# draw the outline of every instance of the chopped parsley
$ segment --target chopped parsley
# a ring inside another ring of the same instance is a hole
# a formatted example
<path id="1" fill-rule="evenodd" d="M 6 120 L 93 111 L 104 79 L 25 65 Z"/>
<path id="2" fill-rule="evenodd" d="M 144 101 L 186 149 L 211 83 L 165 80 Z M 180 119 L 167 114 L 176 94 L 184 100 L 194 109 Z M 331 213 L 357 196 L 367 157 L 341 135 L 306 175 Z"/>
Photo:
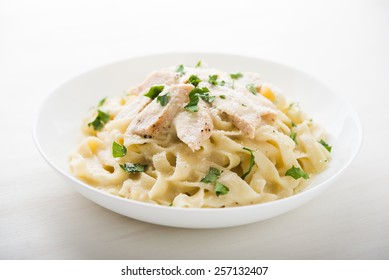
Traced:
<path id="1" fill-rule="evenodd" d="M 213 167 L 210 167 L 210 168 L 207 175 L 203 178 L 202 178 L 200 182 L 206 183 L 215 184 L 214 190 L 217 196 L 227 194 L 229 190 L 226 186 L 219 182 L 217 182 L 217 180 L 220 176 L 221 175 L 221 171 Z"/>
<path id="2" fill-rule="evenodd" d="M 237 74 L 230 74 L 231 79 L 236 80 L 243 77 L 244 76 L 240 73 L 235 73 Z"/>
<path id="3" fill-rule="evenodd" d="M 197 112 L 198 110 L 198 106 L 199 98 L 200 98 L 207 102 L 212 102 L 215 98 L 215 96 L 210 96 L 209 93 L 209 89 L 205 87 L 201 88 L 194 88 L 189 94 L 189 102 L 184 108 L 189 111 L 193 112 Z"/>
<path id="4" fill-rule="evenodd" d="M 250 148 L 243 147 L 243 149 L 249 152 L 250 152 L 250 163 L 248 171 L 244 173 L 244 174 L 240 177 L 244 180 L 248 175 L 251 171 L 255 163 L 255 158 L 253 154 L 254 150 L 248 149 Z"/>
<path id="5" fill-rule="evenodd" d="M 165 95 L 161 95 L 157 96 L 156 102 L 161 104 L 162 107 L 166 106 L 166 104 L 167 104 L 169 100 L 170 94 L 168 91 Z"/>
<path id="6" fill-rule="evenodd" d="M 98 110 L 97 109 L 98 114 L 94 120 L 92 122 L 88 123 L 88 126 L 93 126 L 94 130 L 97 131 L 101 130 L 104 126 L 109 120 L 110 116 L 106 113 L 102 111 Z"/>
<path id="7" fill-rule="evenodd" d="M 203 61 L 199 60 L 196 65 L 195 68 L 198 68 L 202 66 L 202 62 Z"/>
<path id="8" fill-rule="evenodd" d="M 157 85 L 159 86 L 154 86 L 150 88 L 148 92 L 145 94 L 143 95 L 150 98 L 153 99 L 155 98 L 163 91 L 164 87 L 163 85 Z"/>
<path id="9" fill-rule="evenodd" d="M 290 102 L 288 109 L 292 109 L 292 107 L 299 107 L 299 103 L 297 102 L 292 102 L 291 104 Z"/>
<path id="10" fill-rule="evenodd" d="M 309 179 L 309 175 L 302 170 L 302 169 L 298 167 L 292 166 L 290 169 L 289 168 L 285 174 L 285 176 L 290 176 L 294 178 L 295 179 L 303 178 L 305 179 Z"/>
<path id="11" fill-rule="evenodd" d="M 229 192 L 229 188 L 219 182 L 216 182 L 214 190 L 217 196 L 224 195 L 228 193 Z"/>
<path id="12" fill-rule="evenodd" d="M 207 183 L 212 183 L 216 182 L 216 180 L 220 177 L 221 173 L 219 170 L 213 167 L 210 167 L 210 168 L 207 175 L 203 178 L 202 178 L 200 182 Z"/>
<path id="13" fill-rule="evenodd" d="M 218 84 L 217 79 L 218 79 L 218 75 L 209 75 L 209 79 L 208 82 L 213 85 L 217 85 Z"/>
<path id="14" fill-rule="evenodd" d="M 99 107 L 103 106 L 107 98 L 105 96 L 104 98 L 100 100 L 97 106 L 98 107 Z"/>
<path id="15" fill-rule="evenodd" d="M 176 72 L 180 74 L 180 76 L 183 76 L 185 73 L 184 67 L 181 63 L 181 66 L 180 64 L 176 70 Z"/>
<path id="16" fill-rule="evenodd" d="M 226 99 L 226 97 L 227 96 L 223 95 L 218 96 L 222 99 Z"/>
<path id="17" fill-rule="evenodd" d="M 122 157 L 126 155 L 127 151 L 126 147 L 124 145 L 120 145 L 120 144 L 114 141 L 112 147 L 112 154 L 114 158 Z"/>
<path id="18" fill-rule="evenodd" d="M 223 79 L 220 83 L 221 86 L 224 86 L 225 85 L 225 81 Z"/>
<path id="19" fill-rule="evenodd" d="M 194 75 L 191 75 L 189 78 L 189 83 L 196 87 L 197 87 L 197 86 L 201 81 L 201 80 L 198 76 Z"/>
<path id="20" fill-rule="evenodd" d="M 255 95 L 256 93 L 257 95 L 257 90 L 254 84 L 252 83 L 248 84 L 247 83 L 246 87 L 249 91 Z"/>
<path id="21" fill-rule="evenodd" d="M 291 125 L 291 127 L 297 127 L 297 126 L 292 120 Z"/>
<path id="22" fill-rule="evenodd" d="M 187 111 L 196 112 L 198 111 L 198 107 L 199 97 L 196 93 L 192 93 L 192 91 L 189 95 L 189 99 L 190 99 L 189 103 L 184 107 Z"/>
<path id="23" fill-rule="evenodd" d="M 332 147 L 326 143 L 322 138 L 319 142 L 319 143 L 325 147 L 328 151 L 329 152 L 331 152 Z"/>
<path id="24" fill-rule="evenodd" d="M 290 137 L 297 145 L 297 138 L 296 140 L 297 133 L 296 132 L 292 132 L 290 133 Z"/>
<path id="25" fill-rule="evenodd" d="M 124 164 L 119 164 L 122 169 L 127 173 L 131 173 L 144 172 L 147 165 L 137 164 L 139 163 L 134 164 L 130 163 L 126 163 Z"/>
<path id="26" fill-rule="evenodd" d="M 233 80 L 232 85 L 232 89 L 234 89 L 234 84 L 235 80 L 236 80 L 243 77 L 244 76 L 240 73 L 235 73 L 237 74 L 230 74 L 231 79 Z"/>

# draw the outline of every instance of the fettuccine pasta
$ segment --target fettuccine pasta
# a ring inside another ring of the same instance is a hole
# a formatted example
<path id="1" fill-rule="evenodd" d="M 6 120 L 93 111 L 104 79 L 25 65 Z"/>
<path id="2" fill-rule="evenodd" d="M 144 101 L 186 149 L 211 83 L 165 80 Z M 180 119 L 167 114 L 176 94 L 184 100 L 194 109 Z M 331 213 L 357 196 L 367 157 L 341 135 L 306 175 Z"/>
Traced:
<path id="1" fill-rule="evenodd" d="M 129 199 L 167 206 L 198 208 L 217 208 L 256 204 L 289 197 L 303 190 L 313 176 L 327 168 L 331 148 L 325 141 L 323 130 L 303 113 L 298 103 L 288 102 L 276 88 L 263 82 L 257 73 L 229 73 L 206 67 L 202 61 L 195 67 L 181 65 L 153 72 L 140 84 L 130 89 L 125 97 L 111 97 L 101 100 L 85 119 L 82 128 L 86 136 L 75 150 L 70 153 L 69 160 L 71 172 L 90 185 L 114 195 Z"/>

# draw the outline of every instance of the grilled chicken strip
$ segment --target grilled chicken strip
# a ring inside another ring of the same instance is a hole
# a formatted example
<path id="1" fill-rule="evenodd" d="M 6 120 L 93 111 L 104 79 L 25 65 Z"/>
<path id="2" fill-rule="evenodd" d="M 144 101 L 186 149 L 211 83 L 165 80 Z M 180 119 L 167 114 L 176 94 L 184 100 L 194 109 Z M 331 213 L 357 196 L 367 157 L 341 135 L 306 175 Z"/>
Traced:
<path id="1" fill-rule="evenodd" d="M 194 151 L 200 149 L 202 143 L 210 137 L 213 129 L 213 123 L 209 107 L 208 107 L 204 101 L 200 99 L 198 105 L 198 112 L 193 112 L 183 111 L 178 114 L 174 120 L 174 124 L 177 134 L 178 138 L 190 147 Z"/>
<path id="2" fill-rule="evenodd" d="M 173 119 L 179 111 L 181 111 L 189 99 L 188 96 L 189 92 L 194 88 L 192 85 L 180 84 L 182 85 L 174 85 L 164 91 L 159 95 L 170 94 L 168 103 L 164 106 L 157 102 L 157 98 L 155 99 L 140 112 L 132 121 L 127 129 L 126 134 L 134 134 L 146 138 L 152 138 L 162 130 L 166 129 L 170 126 Z"/>

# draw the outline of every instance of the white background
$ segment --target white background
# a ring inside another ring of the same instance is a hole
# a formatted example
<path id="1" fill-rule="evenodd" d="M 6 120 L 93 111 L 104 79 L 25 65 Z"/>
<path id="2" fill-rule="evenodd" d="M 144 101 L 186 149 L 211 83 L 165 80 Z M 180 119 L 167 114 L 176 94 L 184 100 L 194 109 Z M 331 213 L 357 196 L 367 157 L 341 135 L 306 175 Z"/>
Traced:
<path id="1" fill-rule="evenodd" d="M 389 186 L 388 179 L 389 111 L 389 2 L 383 0 L 361 1 L 188 1 L 0 1 L 0 249 L 0 259 L 206 259 L 389 259 Z M 145 54 L 176 51 L 215 51 L 256 56 L 288 64 L 314 75 L 334 89 L 354 106 L 361 118 L 364 129 L 364 143 L 360 154 L 351 166 L 330 190 L 308 204 L 287 214 L 260 223 L 232 228 L 212 230 L 198 230 L 180 229 L 151 225 L 124 217 L 98 206 L 79 195 L 45 163 L 35 148 L 31 136 L 32 123 L 42 99 L 59 83 L 85 70 L 116 60 Z"/>

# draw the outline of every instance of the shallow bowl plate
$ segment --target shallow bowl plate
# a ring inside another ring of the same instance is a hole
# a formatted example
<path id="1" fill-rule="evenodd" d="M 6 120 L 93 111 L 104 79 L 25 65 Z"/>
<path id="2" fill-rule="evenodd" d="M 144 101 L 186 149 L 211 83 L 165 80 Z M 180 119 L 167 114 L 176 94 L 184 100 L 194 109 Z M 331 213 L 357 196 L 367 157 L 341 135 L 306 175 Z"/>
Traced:
<path id="1" fill-rule="evenodd" d="M 87 198 L 104 207 L 126 216 L 146 222 L 169 226 L 189 228 L 215 228 L 242 225 L 267 219 L 287 212 L 300 206 L 316 197 L 334 183 L 355 157 L 360 147 L 362 134 L 359 118 L 351 106 L 325 85 L 309 75 L 290 67 L 258 58 L 233 55 L 209 53 L 172 53 L 133 58 L 106 65 L 74 77 L 55 89 L 43 102 L 33 129 L 35 143 L 45 160 L 80 193 Z M 330 137 L 329 141 L 333 147 L 332 158 L 328 169 L 314 178 L 307 189 L 297 195 L 276 201 L 257 205 L 218 209 L 191 209 L 161 206 L 120 198 L 98 190 L 79 180 L 70 173 L 67 162 L 69 151 L 75 147 L 80 139 L 80 124 L 90 108 L 101 98 L 107 96 L 121 96 L 129 87 L 142 81 L 149 72 L 170 66 L 182 64 L 194 65 L 201 59 L 211 66 L 231 73 L 247 71 L 260 73 L 264 81 L 269 82 L 282 89 L 286 97 L 299 102 L 304 111 L 325 128 Z"/>

